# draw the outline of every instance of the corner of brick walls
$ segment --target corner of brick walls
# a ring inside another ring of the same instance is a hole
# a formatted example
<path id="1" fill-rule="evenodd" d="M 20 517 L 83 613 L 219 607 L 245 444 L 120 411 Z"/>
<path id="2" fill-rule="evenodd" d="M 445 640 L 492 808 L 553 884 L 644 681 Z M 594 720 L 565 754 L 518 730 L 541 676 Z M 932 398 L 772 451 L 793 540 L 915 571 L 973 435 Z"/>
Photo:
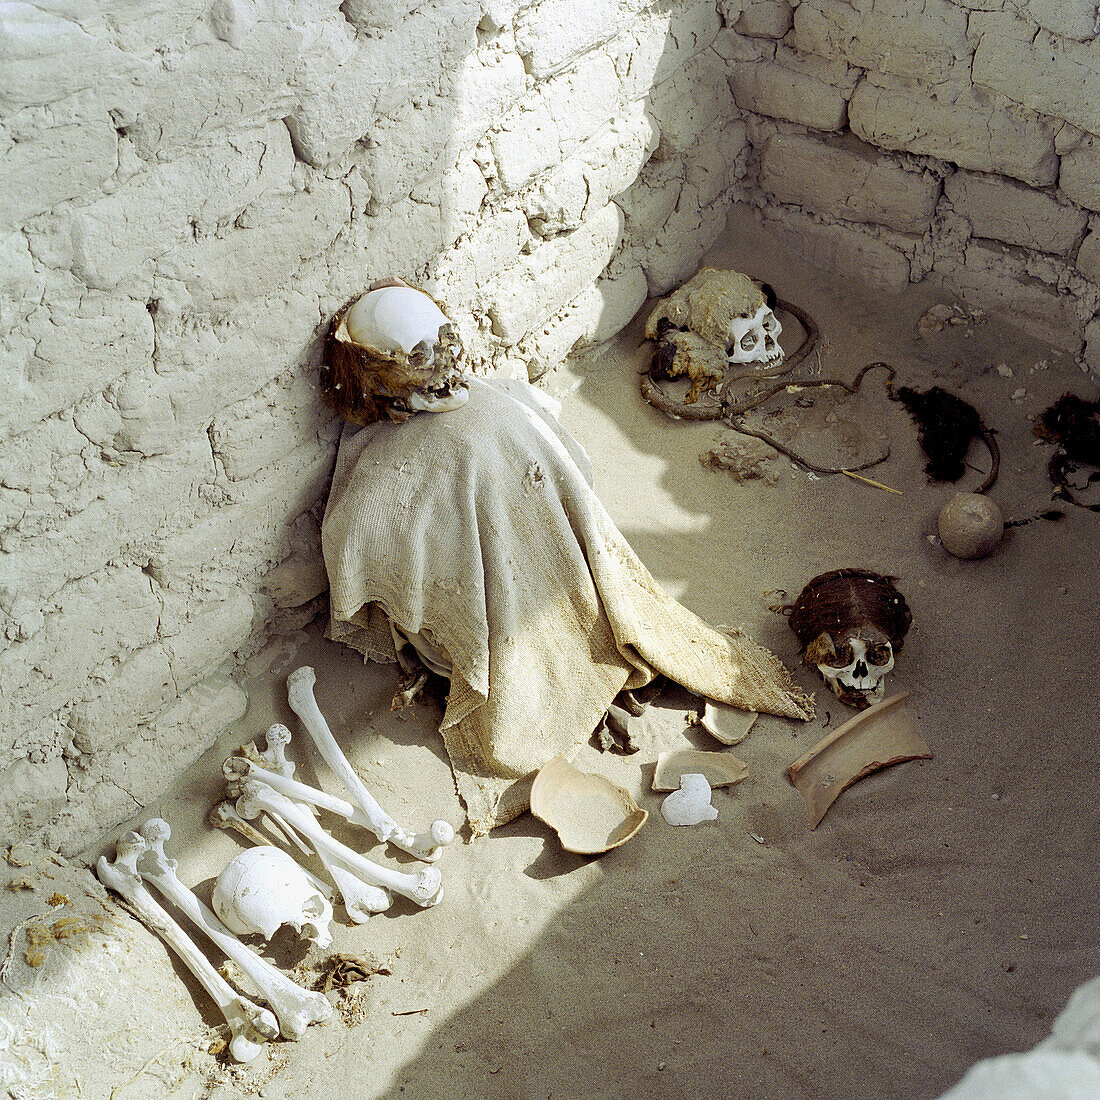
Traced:
<path id="1" fill-rule="evenodd" d="M 853 275 L 889 292 L 928 278 L 973 304 L 1001 313 L 1100 370 L 1100 18 L 1092 0 L 1007 3 L 936 0 L 917 6 L 896 0 L 746 0 L 742 16 L 725 36 L 732 92 L 748 128 L 753 155 L 738 194 L 789 247 L 826 270 Z"/>
<path id="2" fill-rule="evenodd" d="M 319 345 L 330 314 L 376 276 L 395 273 L 432 290 L 458 318 L 477 369 L 536 377 L 578 345 L 609 339 L 647 299 L 688 275 L 719 232 L 749 145 L 715 43 L 726 22 L 714 0 L 600 0 L 580 7 L 568 0 L 307 1 L 261 8 L 244 0 L 188 0 L 153 15 L 107 0 L 60 13 L 16 4 L 0 26 L 6 81 L 0 92 L 0 341 L 5 387 L 0 426 L 0 835 L 78 853 L 150 804 L 248 705 L 235 677 L 245 657 L 324 611 L 327 585 L 319 555 L 319 522 L 340 428 L 317 399 Z"/>

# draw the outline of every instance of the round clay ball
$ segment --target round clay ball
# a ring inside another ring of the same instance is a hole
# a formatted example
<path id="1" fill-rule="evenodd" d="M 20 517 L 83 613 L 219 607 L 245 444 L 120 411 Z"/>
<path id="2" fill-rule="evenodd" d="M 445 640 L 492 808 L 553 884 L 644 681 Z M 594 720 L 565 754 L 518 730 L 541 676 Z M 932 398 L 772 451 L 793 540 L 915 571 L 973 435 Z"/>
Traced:
<path id="1" fill-rule="evenodd" d="M 945 549 L 958 558 L 970 560 L 985 557 L 993 551 L 1001 540 L 1004 527 L 1003 516 L 998 506 L 984 495 L 973 493 L 957 493 L 944 507 L 939 514 L 938 521 L 939 536 Z"/>

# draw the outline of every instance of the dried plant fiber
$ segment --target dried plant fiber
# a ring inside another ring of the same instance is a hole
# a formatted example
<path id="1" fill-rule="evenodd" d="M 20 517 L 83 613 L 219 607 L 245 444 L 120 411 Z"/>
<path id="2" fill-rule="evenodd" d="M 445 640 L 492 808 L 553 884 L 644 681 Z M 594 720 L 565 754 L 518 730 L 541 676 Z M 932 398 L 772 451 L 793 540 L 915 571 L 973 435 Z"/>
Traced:
<path id="1" fill-rule="evenodd" d="M 466 406 L 443 414 L 418 414 L 404 425 L 384 421 L 343 432 L 323 527 L 323 550 L 331 588 L 331 636 L 376 659 L 394 659 L 386 615 L 411 634 L 427 629 L 455 668 L 441 731 L 474 834 L 481 834 L 527 809 L 533 773 L 557 754 L 568 754 L 589 736 L 619 690 L 644 686 L 657 672 L 720 703 L 797 718 L 811 717 L 814 706 L 774 655 L 747 639 L 717 632 L 662 591 L 622 536 L 592 489 L 590 464 L 584 450 L 557 423 L 543 394 L 525 382 L 474 379 Z"/>

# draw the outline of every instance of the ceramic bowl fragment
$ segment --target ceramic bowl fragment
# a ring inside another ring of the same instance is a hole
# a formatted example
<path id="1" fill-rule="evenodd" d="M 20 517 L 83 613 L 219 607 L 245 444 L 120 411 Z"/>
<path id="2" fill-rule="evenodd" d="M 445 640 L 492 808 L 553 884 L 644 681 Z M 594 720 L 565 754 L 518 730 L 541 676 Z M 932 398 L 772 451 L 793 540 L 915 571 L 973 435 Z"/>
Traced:
<path id="1" fill-rule="evenodd" d="M 655 791 L 674 791 L 680 787 L 682 775 L 694 773 L 702 774 L 711 788 L 736 784 L 748 777 L 748 764 L 729 753 L 688 749 L 683 750 L 661 752 L 658 757 L 652 787 Z"/>
<path id="2" fill-rule="evenodd" d="M 702 715 L 696 718 L 693 724 L 697 725 L 723 744 L 734 745 L 744 740 L 759 717 L 758 713 L 719 703 L 706 699 L 704 703 L 704 709 Z"/>
<path id="3" fill-rule="evenodd" d="M 719 811 L 711 803 L 711 788 L 704 775 L 697 773 L 689 773 L 680 776 L 680 788 L 669 795 L 662 803 L 661 813 L 667 823 L 674 826 L 691 826 L 716 819 Z"/>
<path id="4" fill-rule="evenodd" d="M 908 760 L 933 758 L 932 752 L 917 730 L 911 715 L 903 704 L 910 693 L 901 692 L 861 712 L 827 736 L 787 769 L 789 779 L 804 797 L 812 828 L 816 828 L 840 793 L 858 780 L 875 770 Z"/>
<path id="5" fill-rule="evenodd" d="M 560 754 L 543 766 L 536 775 L 531 792 L 530 802 L 532 814 L 555 829 L 565 850 L 582 854 L 602 853 L 623 844 L 637 833 L 648 818 L 648 812 L 639 806 L 630 793 L 600 775 L 582 772 L 574 767 Z"/>

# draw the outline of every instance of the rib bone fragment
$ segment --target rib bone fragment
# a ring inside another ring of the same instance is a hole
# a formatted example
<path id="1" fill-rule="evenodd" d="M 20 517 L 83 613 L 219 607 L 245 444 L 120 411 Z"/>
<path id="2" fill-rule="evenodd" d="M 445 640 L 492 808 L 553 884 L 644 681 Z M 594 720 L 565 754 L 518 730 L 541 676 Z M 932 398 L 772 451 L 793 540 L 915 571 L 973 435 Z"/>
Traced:
<path id="1" fill-rule="evenodd" d="M 115 862 L 100 856 L 96 870 L 100 881 L 123 897 L 133 911 L 175 951 L 218 1005 L 231 1031 L 230 1054 L 238 1062 L 250 1062 L 258 1056 L 264 1042 L 278 1037 L 279 1025 L 272 1013 L 235 992 L 186 933 L 155 899 L 144 884 L 136 866 L 139 858 L 146 852 L 148 844 L 137 832 L 122 835 L 117 844 Z"/>
<path id="2" fill-rule="evenodd" d="M 454 840 L 454 830 L 446 821 L 435 821 L 427 832 L 417 834 L 404 829 L 384 811 L 366 788 L 341 750 L 317 704 L 313 691 L 317 676 L 311 667 L 303 666 L 292 672 L 288 679 L 288 702 L 299 717 L 325 761 L 349 791 L 352 799 L 363 813 L 363 822 L 382 842 L 388 842 L 420 859 L 431 862 L 438 859 L 442 847 Z"/>

